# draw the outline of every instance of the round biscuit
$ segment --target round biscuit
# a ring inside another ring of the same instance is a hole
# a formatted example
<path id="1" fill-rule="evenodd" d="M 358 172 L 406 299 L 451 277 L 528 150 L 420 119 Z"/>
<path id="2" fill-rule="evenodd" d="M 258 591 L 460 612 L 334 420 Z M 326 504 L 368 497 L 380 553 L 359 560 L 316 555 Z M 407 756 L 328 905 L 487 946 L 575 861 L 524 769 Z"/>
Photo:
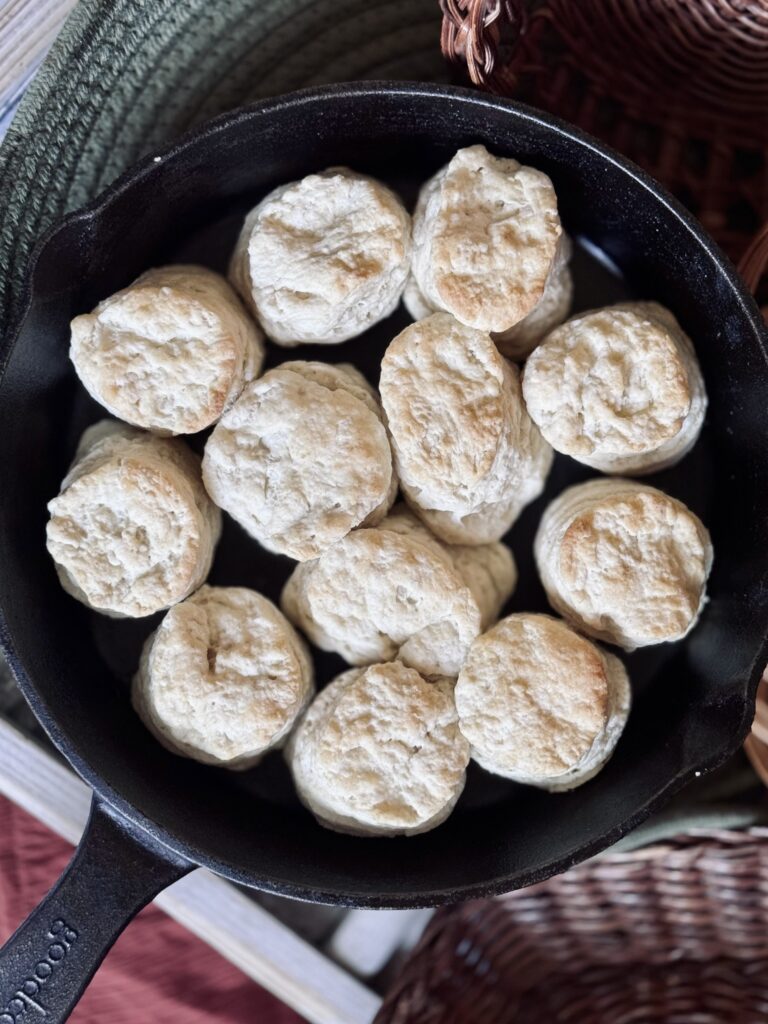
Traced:
<path id="1" fill-rule="evenodd" d="M 389 188 L 372 178 L 339 166 L 274 189 L 247 216 L 230 263 L 229 277 L 272 341 L 288 347 L 303 343 L 335 344 L 357 336 L 393 311 L 400 299 L 409 270 L 411 254 L 411 220 L 401 201 Z"/>
<path id="2" fill-rule="evenodd" d="M 200 459 L 180 440 L 157 437 L 108 420 L 88 428 L 81 440 L 74 462 L 62 484 L 60 494 L 48 503 L 47 546 L 65 590 L 91 608 L 114 617 L 142 617 L 173 605 L 199 587 L 207 577 L 221 528 L 221 515 L 205 493 L 200 474 Z"/>
<path id="3" fill-rule="evenodd" d="M 388 437 L 374 393 L 356 372 L 318 363 L 290 362 L 276 368 L 248 386 L 216 426 L 207 443 L 203 461 L 203 477 L 210 496 L 267 549 L 302 561 L 313 558 L 357 526 L 374 524 L 386 514 L 398 489 Z"/>
<path id="4" fill-rule="evenodd" d="M 523 392 L 530 415 L 554 449 L 603 472 L 641 475 L 674 465 L 694 446 L 702 426 L 707 404 L 705 385 L 692 344 L 670 311 L 654 302 L 623 303 L 575 316 L 549 334 L 529 357 L 523 376 Z"/>
<path id="5" fill-rule="evenodd" d="M 96 401 L 121 420 L 162 435 L 194 434 L 212 424 L 237 397 L 245 384 L 259 375 L 264 356 L 263 334 L 250 318 L 233 289 L 223 277 L 202 266 L 174 265 L 149 270 L 126 288 L 101 302 L 91 313 L 78 316 L 71 323 L 70 356 L 81 382 Z"/>
<path id="6" fill-rule="evenodd" d="M 281 743 L 312 696 L 313 670 L 305 645 L 283 614 L 267 598 L 248 588 L 202 586 L 196 593 L 168 611 L 158 629 L 146 641 L 132 691 L 134 707 L 153 734 L 171 751 L 204 763 L 235 769 L 244 769 L 256 764 L 266 751 Z"/>
<path id="7" fill-rule="evenodd" d="M 547 333 L 563 322 L 567 316 L 573 299 L 573 278 L 568 264 L 572 248 L 568 236 L 562 235 L 541 297 L 531 311 L 513 327 L 504 332 L 495 332 L 491 335 L 499 350 L 505 357 L 515 361 L 523 361 Z M 412 273 L 408 279 L 403 295 L 404 307 L 415 322 L 440 311 L 428 303 L 421 292 Z"/>
<path id="8" fill-rule="evenodd" d="M 478 544 L 496 541 L 507 531 L 524 507 L 541 493 L 554 455 L 527 414 L 522 397 L 518 369 L 502 357 L 488 334 L 465 326 L 448 314 L 438 313 L 408 326 L 390 343 L 382 362 L 380 389 L 400 484 L 411 507 L 440 538 L 450 543 Z"/>
<path id="9" fill-rule="evenodd" d="M 335 830 L 360 835 L 411 835 L 431 830 L 447 818 L 463 790 L 470 747 L 459 731 L 451 684 L 427 682 L 415 671 L 396 661 L 347 671 L 330 683 L 315 699 L 288 743 L 286 754 L 299 796 L 322 824 Z"/>
<path id="10" fill-rule="evenodd" d="M 681 639 L 695 626 L 705 602 L 706 583 L 714 557 L 709 533 L 696 515 L 681 502 L 652 487 L 625 479 L 599 479 L 568 488 L 545 509 L 533 546 L 538 570 L 551 606 L 586 634 L 629 649 Z"/>
<path id="11" fill-rule="evenodd" d="M 524 319 L 541 300 L 562 232 L 554 189 L 547 175 L 512 159 L 493 156 L 481 144 L 459 150 L 448 164 L 422 187 L 414 215 L 412 273 L 426 305 L 449 312 L 464 324 L 486 332 L 505 332 Z"/>
<path id="12" fill-rule="evenodd" d="M 631 699 L 627 674 L 620 660 L 583 637 L 565 623 L 548 615 L 524 613 L 507 616 L 474 642 L 456 683 L 455 696 L 461 730 L 471 745 L 472 756 L 484 769 L 516 781 L 554 791 L 569 790 L 593 777 L 610 757 L 626 722 Z"/>

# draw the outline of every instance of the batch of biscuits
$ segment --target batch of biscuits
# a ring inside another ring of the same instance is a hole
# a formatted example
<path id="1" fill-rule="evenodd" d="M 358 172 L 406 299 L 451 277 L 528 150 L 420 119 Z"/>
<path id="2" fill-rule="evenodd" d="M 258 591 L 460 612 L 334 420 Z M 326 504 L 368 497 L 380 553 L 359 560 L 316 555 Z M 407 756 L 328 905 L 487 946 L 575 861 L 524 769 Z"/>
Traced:
<path id="1" fill-rule="evenodd" d="M 115 618 L 166 614 L 145 645 L 133 683 L 133 706 L 157 740 L 180 756 L 231 769 L 250 768 L 273 747 L 283 747 L 300 799 L 323 825 L 358 835 L 406 835 L 426 831 L 446 820 L 461 794 L 470 757 L 488 772 L 551 791 L 569 790 L 590 780 L 610 759 L 630 712 L 630 683 L 623 661 L 595 640 L 627 649 L 678 640 L 696 625 L 713 554 L 707 528 L 682 502 L 631 478 L 674 464 L 692 448 L 701 429 L 707 398 L 693 346 L 671 313 L 655 302 L 628 302 L 566 318 L 571 304 L 570 242 L 560 223 L 555 192 L 548 175 L 475 145 L 461 150 L 423 186 L 413 216 L 385 184 L 345 168 L 334 168 L 276 188 L 247 215 L 226 278 L 198 265 L 154 268 L 71 323 L 71 358 L 83 386 L 113 417 L 87 429 L 59 493 L 50 503 L 47 544 L 65 590 L 92 609 Z M 502 539 L 524 508 L 541 494 L 556 451 L 606 474 L 565 490 L 544 509 L 535 542 L 535 561 L 554 614 L 501 614 L 517 583 L 514 557 Z M 278 606 L 252 589 L 206 585 L 221 527 L 222 509 L 266 549 L 296 560 Z M 378 391 L 350 364 L 293 360 L 262 373 L 266 340 L 281 347 L 346 342 L 389 315 L 402 300 L 413 320 L 385 350 Z M 316 694 L 309 645 L 340 654 L 350 667 Z M 212 427 L 201 459 L 178 437 Z"/>

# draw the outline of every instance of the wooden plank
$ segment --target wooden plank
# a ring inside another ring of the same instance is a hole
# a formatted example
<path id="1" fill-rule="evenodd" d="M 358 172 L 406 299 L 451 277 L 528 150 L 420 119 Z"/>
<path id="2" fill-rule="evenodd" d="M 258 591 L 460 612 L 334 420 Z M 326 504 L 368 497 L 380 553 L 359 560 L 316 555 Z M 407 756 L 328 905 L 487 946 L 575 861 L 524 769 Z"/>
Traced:
<path id="1" fill-rule="evenodd" d="M 0 8 L 0 119 L 18 98 L 55 39 L 66 17 L 76 5 L 77 0 L 7 0 Z"/>
<path id="2" fill-rule="evenodd" d="M 372 910 L 358 909 L 349 912 L 334 933 L 328 945 L 330 951 L 336 960 L 360 977 L 372 977 L 380 972 L 399 950 L 413 948 L 434 911 L 428 909 L 408 910 Z"/>
<path id="3" fill-rule="evenodd" d="M 381 1002 L 378 996 L 280 922 L 234 886 L 204 869 L 198 869 L 156 897 L 155 903 L 248 975 L 314 1024 L 370 1024 Z M 78 841 L 89 813 L 90 789 L 69 768 L 0 718 L 0 791 L 74 845 Z"/>

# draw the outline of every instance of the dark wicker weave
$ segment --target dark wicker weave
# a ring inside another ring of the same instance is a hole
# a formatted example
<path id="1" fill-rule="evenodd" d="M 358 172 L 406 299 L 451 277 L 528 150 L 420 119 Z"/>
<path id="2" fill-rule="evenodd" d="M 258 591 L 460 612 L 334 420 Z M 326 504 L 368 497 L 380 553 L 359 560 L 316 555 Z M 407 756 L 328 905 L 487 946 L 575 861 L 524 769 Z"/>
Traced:
<path id="1" fill-rule="evenodd" d="M 768 1021 L 768 828 L 743 831 L 699 831 L 630 853 L 609 854 L 526 890 L 438 911 L 377 1016 L 375 1024 L 753 1024 Z M 575 122 L 640 163 L 677 193 L 739 264 L 750 288 L 767 301 L 768 212 L 768 2 L 753 0 L 443 0 L 442 46 L 446 57 L 467 67 L 472 81 L 501 94 L 518 96 Z M 762 683 L 748 754 L 759 775 L 768 783 L 768 683 Z"/>
<path id="2" fill-rule="evenodd" d="M 467 67 L 472 81 L 493 91 L 521 98 L 562 116 L 616 147 L 670 187 L 693 211 L 734 260 L 739 260 L 768 215 L 768 3 L 764 0 L 462 0 L 440 0 L 444 15 L 442 43 L 446 57 Z M 761 248 L 762 266 L 768 256 L 768 243 Z"/>
<path id="3" fill-rule="evenodd" d="M 754 829 L 746 832 L 716 831 L 693 833 L 662 845 L 596 859 L 537 886 L 491 901 L 477 902 L 438 910 L 378 1015 L 374 1024 L 648 1024 L 756 1024 L 768 1019 L 768 829 Z"/>

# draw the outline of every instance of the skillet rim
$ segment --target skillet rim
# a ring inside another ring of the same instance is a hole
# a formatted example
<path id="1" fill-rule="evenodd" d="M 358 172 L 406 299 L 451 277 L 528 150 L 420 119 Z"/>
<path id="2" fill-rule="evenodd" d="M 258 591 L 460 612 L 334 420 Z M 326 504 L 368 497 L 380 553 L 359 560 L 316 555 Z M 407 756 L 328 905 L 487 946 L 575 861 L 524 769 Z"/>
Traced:
<path id="1" fill-rule="evenodd" d="M 515 101 L 487 95 L 468 88 L 412 82 L 371 81 L 334 84 L 309 88 L 260 101 L 226 112 L 185 133 L 169 146 L 136 162 L 89 203 L 67 214 L 45 232 L 34 247 L 25 272 L 16 310 L 8 330 L 0 342 L 0 384 L 33 301 L 37 263 L 58 234 L 108 214 L 114 200 L 199 141 L 245 121 L 306 104 L 323 104 L 340 98 L 377 100 L 384 94 L 455 102 L 478 108 L 488 107 L 566 137 L 571 143 L 592 151 L 600 159 L 614 165 L 652 196 L 683 226 L 731 290 L 768 366 L 768 334 L 756 304 L 732 263 L 689 212 L 673 196 L 634 163 L 581 130 L 556 117 Z M 63 731 L 17 655 L 2 607 L 0 607 L 0 646 L 22 692 L 47 735 L 99 798 L 120 813 L 139 840 L 143 831 L 167 849 L 234 882 L 270 893 L 326 904 L 365 907 L 414 908 L 485 897 L 528 886 L 559 873 L 607 848 L 642 822 L 688 782 L 719 767 L 737 750 L 749 732 L 757 687 L 768 658 L 768 622 L 746 681 L 741 718 L 730 737 L 703 763 L 697 763 L 672 778 L 647 801 L 608 832 L 527 872 L 505 874 L 480 882 L 443 889 L 374 894 L 370 892 L 336 888 L 326 890 L 270 876 L 260 876 L 209 856 L 203 849 L 179 840 L 169 829 L 143 814 L 100 775 Z"/>

